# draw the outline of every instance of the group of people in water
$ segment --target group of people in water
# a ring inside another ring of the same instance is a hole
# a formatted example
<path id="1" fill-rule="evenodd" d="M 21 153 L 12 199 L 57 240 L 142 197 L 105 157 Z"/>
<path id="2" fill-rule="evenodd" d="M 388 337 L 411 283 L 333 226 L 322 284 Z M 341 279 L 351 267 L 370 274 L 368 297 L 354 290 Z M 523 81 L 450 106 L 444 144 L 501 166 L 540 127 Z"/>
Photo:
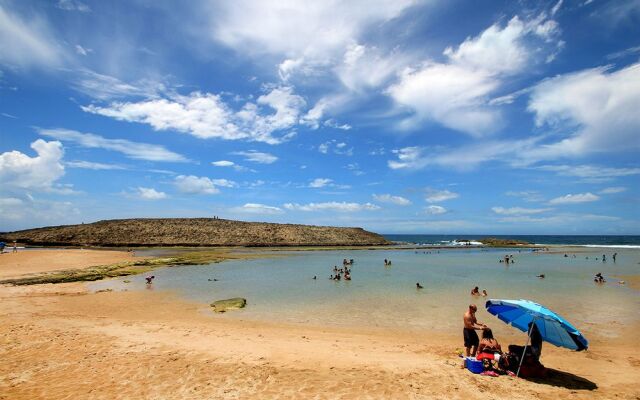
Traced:
<path id="1" fill-rule="evenodd" d="M 351 281 L 351 269 L 348 267 L 354 264 L 354 260 L 352 259 L 348 260 L 343 258 L 343 267 L 339 269 L 336 264 L 333 269 L 333 274 L 330 275 L 329 279 L 338 281 L 343 279 L 342 278 L 344 274 L 344 280 Z"/>
<path id="2" fill-rule="evenodd" d="M 515 262 L 513 256 L 514 255 L 505 255 L 504 258 L 500 259 L 499 258 L 499 263 L 503 263 L 503 262 L 508 265 L 509 264 L 511 263 L 512 264 Z"/>
<path id="3" fill-rule="evenodd" d="M 481 296 L 485 297 L 488 296 L 486 289 L 483 289 L 482 293 L 480 293 L 479 288 L 480 287 L 476 286 L 471 290 L 471 295 L 474 296 Z"/>
<path id="4" fill-rule="evenodd" d="M 607 261 L 606 254 L 603 254 L 601 258 L 602 263 Z M 618 253 L 613 253 L 612 258 L 614 263 L 616 262 L 617 254 Z M 595 260 L 598 261 L 601 259 L 595 256 Z M 567 258 L 569 257 L 568 254 L 564 254 L 564 257 Z M 576 258 L 576 255 L 574 254 L 573 253 L 572 258 Z M 589 256 L 586 256 L 585 259 L 589 259 Z"/>

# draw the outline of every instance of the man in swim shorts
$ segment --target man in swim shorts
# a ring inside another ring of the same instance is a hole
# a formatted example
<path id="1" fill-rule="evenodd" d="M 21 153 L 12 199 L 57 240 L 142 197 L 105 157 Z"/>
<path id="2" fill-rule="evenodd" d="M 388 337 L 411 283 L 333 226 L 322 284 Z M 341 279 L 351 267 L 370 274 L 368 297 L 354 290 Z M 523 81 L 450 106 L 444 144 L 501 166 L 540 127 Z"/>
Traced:
<path id="1" fill-rule="evenodd" d="M 466 356 L 469 357 L 470 356 L 475 357 L 479 343 L 479 338 L 475 330 L 481 330 L 487 328 L 487 326 L 478 322 L 475 316 L 477 309 L 476 305 L 470 304 L 468 309 L 463 316 L 464 328 L 463 330 L 464 344 L 466 351 Z"/>

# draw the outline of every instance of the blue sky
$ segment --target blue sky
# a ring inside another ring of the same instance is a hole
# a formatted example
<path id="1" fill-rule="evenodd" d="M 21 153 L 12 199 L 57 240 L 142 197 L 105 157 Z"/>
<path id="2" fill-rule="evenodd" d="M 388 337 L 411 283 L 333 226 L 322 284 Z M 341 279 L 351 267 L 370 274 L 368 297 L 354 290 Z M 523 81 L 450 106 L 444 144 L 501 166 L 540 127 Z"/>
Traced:
<path id="1" fill-rule="evenodd" d="M 603 234 L 640 234 L 640 1 L 500 1 L 485 2 L 392 0 L 302 2 L 249 0 L 172 2 L 138 0 L 115 2 L 80 0 L 0 1 L 0 231 L 119 218 L 146 217 L 204 217 L 362 227 L 382 233 Z"/>

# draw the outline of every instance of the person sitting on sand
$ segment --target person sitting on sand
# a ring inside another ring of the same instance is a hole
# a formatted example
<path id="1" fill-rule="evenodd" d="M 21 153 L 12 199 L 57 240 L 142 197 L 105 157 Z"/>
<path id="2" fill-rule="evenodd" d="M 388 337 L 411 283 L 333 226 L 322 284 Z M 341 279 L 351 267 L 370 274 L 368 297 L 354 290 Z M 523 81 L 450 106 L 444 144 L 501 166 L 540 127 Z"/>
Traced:
<path id="1" fill-rule="evenodd" d="M 503 353 L 500 345 L 493 335 L 491 329 L 487 328 L 483 329 L 482 338 L 479 343 L 477 353 L 486 353 L 492 355 L 496 353 Z"/>
<path id="2" fill-rule="evenodd" d="M 473 290 L 472 288 L 471 295 L 475 296 L 479 296 L 480 295 L 479 288 L 477 285 Z"/>
<path id="3" fill-rule="evenodd" d="M 144 279 L 146 279 L 146 283 L 148 284 L 152 284 L 152 282 L 155 278 L 155 276 L 151 275 L 153 276 L 148 276 Z"/>
<path id="4" fill-rule="evenodd" d="M 419 289 L 423 289 L 423 287 L 420 283 L 416 283 L 416 288 Z"/>
<path id="5" fill-rule="evenodd" d="M 475 314 L 477 310 L 477 305 L 471 304 L 463 317 L 464 326 L 463 331 L 464 344 L 466 351 L 466 357 L 470 356 L 475 357 L 479 342 L 479 337 L 475 331 L 488 328 L 486 325 L 478 323 Z"/>

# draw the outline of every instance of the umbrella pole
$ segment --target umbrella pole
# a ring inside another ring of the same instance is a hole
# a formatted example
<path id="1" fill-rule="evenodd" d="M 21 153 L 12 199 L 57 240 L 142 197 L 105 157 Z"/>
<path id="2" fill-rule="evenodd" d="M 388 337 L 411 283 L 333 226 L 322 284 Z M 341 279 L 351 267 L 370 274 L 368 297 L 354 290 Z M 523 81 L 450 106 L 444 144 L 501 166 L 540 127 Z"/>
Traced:
<path id="1" fill-rule="evenodd" d="M 526 353 L 526 350 L 530 341 L 533 324 L 535 324 L 535 319 L 534 319 L 530 328 L 529 329 L 528 334 L 527 341 L 525 345 L 518 368 L 516 375 L 516 377 L 519 377 L 519 373 Z"/>

